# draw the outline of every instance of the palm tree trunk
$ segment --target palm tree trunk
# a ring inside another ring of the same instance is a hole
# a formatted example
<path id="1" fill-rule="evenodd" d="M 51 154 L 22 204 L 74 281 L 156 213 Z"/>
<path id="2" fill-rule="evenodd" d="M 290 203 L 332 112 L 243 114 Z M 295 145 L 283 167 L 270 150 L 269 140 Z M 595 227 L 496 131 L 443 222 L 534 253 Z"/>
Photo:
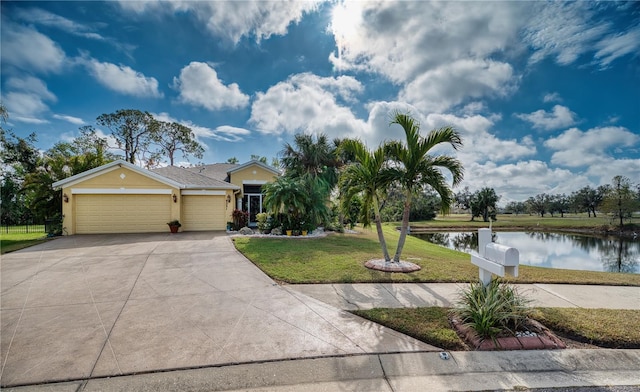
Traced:
<path id="1" fill-rule="evenodd" d="M 411 201 L 412 196 L 411 191 L 407 191 L 406 196 L 403 213 L 403 217 L 400 236 L 399 239 L 396 252 L 393 259 L 394 262 L 400 262 L 401 255 L 405 242 L 408 231 Z"/>
<path id="2" fill-rule="evenodd" d="M 374 196 L 373 204 L 374 208 L 374 218 L 376 226 L 378 236 L 382 249 L 385 261 L 387 262 L 391 261 L 391 259 L 388 251 L 386 242 L 382 228 L 380 212 L 377 199 L 376 200 Z"/>

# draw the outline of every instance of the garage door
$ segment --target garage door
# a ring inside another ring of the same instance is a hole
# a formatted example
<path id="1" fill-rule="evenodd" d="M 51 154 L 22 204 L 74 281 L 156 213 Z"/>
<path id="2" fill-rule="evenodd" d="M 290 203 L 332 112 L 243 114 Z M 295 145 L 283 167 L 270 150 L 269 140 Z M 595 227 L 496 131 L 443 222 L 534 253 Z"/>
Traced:
<path id="1" fill-rule="evenodd" d="M 189 195 L 183 196 L 182 213 L 182 229 L 185 231 L 226 230 L 225 207 L 225 197 L 217 195 L 213 196 L 209 195 Z"/>
<path id="2" fill-rule="evenodd" d="M 81 234 L 106 233 L 134 233 L 157 232 L 168 232 L 167 224 L 171 216 L 171 198 L 167 195 L 75 195 L 75 201 L 76 233 Z"/>

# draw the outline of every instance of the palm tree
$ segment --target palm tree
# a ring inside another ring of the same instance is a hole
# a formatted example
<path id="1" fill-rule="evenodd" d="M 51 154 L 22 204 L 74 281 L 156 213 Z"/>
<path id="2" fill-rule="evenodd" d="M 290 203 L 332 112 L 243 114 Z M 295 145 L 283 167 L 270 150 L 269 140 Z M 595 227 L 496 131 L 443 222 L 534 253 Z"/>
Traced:
<path id="1" fill-rule="evenodd" d="M 336 152 L 338 141 L 330 142 L 325 134 L 317 135 L 315 143 L 311 134 L 296 134 L 294 138 L 294 146 L 288 143 L 286 144 L 281 152 L 282 158 L 281 162 L 286 174 L 293 177 L 298 177 L 309 176 L 315 179 L 319 178 L 325 181 L 331 190 L 337 184 L 339 163 Z"/>
<path id="2" fill-rule="evenodd" d="M 370 226 L 370 215 L 372 210 L 379 240 L 386 263 L 391 261 L 382 229 L 379 203 L 380 195 L 384 192 L 391 182 L 390 172 L 386 166 L 385 150 L 382 146 L 371 153 L 362 142 L 358 140 L 347 139 L 342 141 L 340 149 L 352 157 L 354 161 L 346 166 L 340 177 L 339 187 L 342 194 L 341 200 L 343 210 L 348 207 L 352 198 L 357 195 L 362 196 L 361 221 L 365 227 Z"/>
<path id="3" fill-rule="evenodd" d="M 429 150 L 442 143 L 448 143 L 456 150 L 462 146 L 462 141 L 458 132 L 450 126 L 430 131 L 426 137 L 421 137 L 419 123 L 408 114 L 395 112 L 390 124 L 399 124 L 403 129 L 406 136 L 406 144 L 397 141 L 387 142 L 386 151 L 388 155 L 396 164 L 393 169 L 395 180 L 402 186 L 405 196 L 402 226 L 397 249 L 393 259 L 394 262 L 399 262 L 408 230 L 410 209 L 413 195 L 426 186 L 433 188 L 439 195 L 441 199 L 441 213 L 447 213 L 453 201 L 454 196 L 446 181 L 445 177 L 440 169 L 445 168 L 453 175 L 453 187 L 460 183 L 463 178 L 464 169 L 460 161 L 452 157 L 446 156 L 429 156 Z"/>

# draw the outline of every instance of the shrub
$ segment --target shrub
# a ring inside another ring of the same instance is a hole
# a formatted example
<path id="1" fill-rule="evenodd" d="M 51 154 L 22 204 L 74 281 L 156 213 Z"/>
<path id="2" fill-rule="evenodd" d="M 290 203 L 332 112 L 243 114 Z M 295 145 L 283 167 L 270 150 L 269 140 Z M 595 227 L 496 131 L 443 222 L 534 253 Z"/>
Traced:
<path id="1" fill-rule="evenodd" d="M 494 339 L 503 331 L 515 332 L 527 318 L 530 312 L 529 305 L 530 301 L 518 293 L 514 286 L 502 283 L 499 279 L 495 279 L 485 287 L 481 282 L 471 283 L 468 289 L 461 290 L 460 299 L 453 310 L 454 315 L 458 316 L 464 324 L 472 328 L 481 337 Z"/>
<path id="2" fill-rule="evenodd" d="M 237 210 L 234 210 L 232 214 L 234 230 L 237 231 L 241 228 L 247 226 L 249 215 L 249 213 L 247 212 L 236 209 Z"/>
<path id="3" fill-rule="evenodd" d="M 258 213 L 256 216 L 257 223 L 257 227 L 260 232 L 265 233 L 271 229 L 271 223 L 270 225 L 271 218 L 269 214 L 262 212 L 264 213 Z"/>

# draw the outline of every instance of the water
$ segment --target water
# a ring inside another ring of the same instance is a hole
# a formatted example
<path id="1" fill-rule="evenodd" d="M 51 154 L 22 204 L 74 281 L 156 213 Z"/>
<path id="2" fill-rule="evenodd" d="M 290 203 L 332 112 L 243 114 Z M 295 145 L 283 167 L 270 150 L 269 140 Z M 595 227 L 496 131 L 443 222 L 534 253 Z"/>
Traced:
<path id="1" fill-rule="evenodd" d="M 631 273 L 640 273 L 640 239 L 591 236 L 561 233 L 537 232 L 493 232 L 493 241 L 502 244 L 519 249 L 520 264 L 534 266 L 550 268 Z M 468 253 L 477 253 L 478 240 L 477 232 L 446 232 L 413 234 L 415 237 L 453 249 Z"/>

